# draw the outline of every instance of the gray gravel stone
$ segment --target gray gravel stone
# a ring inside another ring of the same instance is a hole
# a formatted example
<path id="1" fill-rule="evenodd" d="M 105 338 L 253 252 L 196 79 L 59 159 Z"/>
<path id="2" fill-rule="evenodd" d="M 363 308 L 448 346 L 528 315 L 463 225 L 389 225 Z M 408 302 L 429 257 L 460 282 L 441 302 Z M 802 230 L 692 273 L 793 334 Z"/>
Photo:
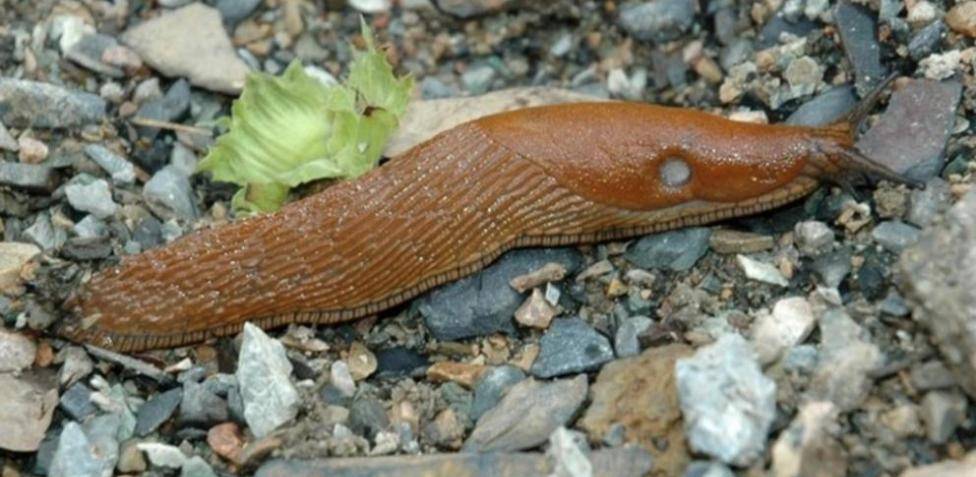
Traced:
<path id="1" fill-rule="evenodd" d="M 178 170 L 172 166 L 166 166 L 155 174 L 145 185 L 143 189 L 143 195 L 148 205 L 159 215 L 164 218 L 177 217 L 184 219 L 191 220 L 199 216 L 193 197 L 193 190 L 187 177 Z"/>
<path id="2" fill-rule="evenodd" d="M 93 392 L 90 388 L 81 382 L 77 382 L 66 390 L 60 399 L 59 406 L 71 419 L 81 422 L 96 413 L 97 409 L 90 399 Z"/>
<path id="3" fill-rule="evenodd" d="M 3 123 L 4 122 L 0 121 L 0 150 L 5 150 L 13 152 L 17 152 L 19 148 L 19 145 L 17 141 L 11 134 Z"/>
<path id="4" fill-rule="evenodd" d="M 896 278 L 902 290 L 915 307 L 913 317 L 930 331 L 933 341 L 938 347 L 946 364 L 954 373 L 958 382 L 971 398 L 976 398 L 976 330 L 973 326 L 972 310 L 976 309 L 976 191 L 970 191 L 946 214 L 945 221 L 924 231 L 917 244 L 905 250 L 898 265 Z"/>
<path id="5" fill-rule="evenodd" d="M 688 0 L 654 0 L 652 1 L 626 5 L 621 8 L 618 22 L 627 32 L 639 40 L 646 41 L 664 42 L 673 40 L 678 38 L 692 26 L 696 9 L 696 4 Z"/>
<path id="6" fill-rule="evenodd" d="M 54 227 L 47 212 L 38 214 L 34 222 L 31 226 L 24 230 L 24 237 L 30 240 L 46 251 L 61 249 L 67 239 L 67 234 L 65 230 L 59 227 Z"/>
<path id="7" fill-rule="evenodd" d="M 129 161 L 103 146 L 99 144 L 89 144 L 84 149 L 87 156 L 95 162 L 111 176 L 113 183 L 117 184 L 128 185 L 134 183 L 135 179 L 135 168 Z"/>
<path id="8" fill-rule="evenodd" d="M 852 252 L 847 249 L 840 249 L 816 258 L 812 264 L 812 268 L 814 272 L 819 279 L 819 282 L 829 288 L 837 288 L 852 270 L 851 260 Z"/>
<path id="9" fill-rule="evenodd" d="M 183 397 L 183 389 L 178 387 L 155 395 L 139 408 L 136 418 L 135 434 L 141 437 L 144 437 L 153 432 L 161 425 L 169 419 L 180 405 Z"/>
<path id="10" fill-rule="evenodd" d="M 218 0 L 216 4 L 217 9 L 220 13 L 225 23 L 233 25 L 248 17 L 262 2 L 262 0 Z"/>
<path id="11" fill-rule="evenodd" d="M 54 189 L 54 170 L 50 167 L 44 165 L 34 164 L 0 162 L 0 185 L 2 185 L 29 190 L 44 191 L 49 191 Z"/>
<path id="12" fill-rule="evenodd" d="M 546 382 L 537 381 L 532 378 L 526 379 L 513 386 L 505 395 L 499 404 L 480 417 L 474 429 L 465 443 L 463 449 L 469 452 L 504 452 L 528 449 L 544 443 L 555 429 L 568 423 L 576 414 L 587 395 L 587 379 L 585 375 L 580 375 L 573 378 Z"/>
<path id="13" fill-rule="evenodd" d="M 887 109 L 873 127 L 863 134 L 857 142 L 857 147 L 867 156 L 912 179 L 925 181 L 938 175 L 943 166 L 945 145 L 953 129 L 956 110 L 961 97 L 962 85 L 957 81 L 911 80 L 903 87 L 893 92 Z"/>
<path id="14" fill-rule="evenodd" d="M 880 61 L 880 47 L 877 40 L 877 28 L 875 15 L 867 9 L 844 0 L 837 4 L 834 14 L 846 56 L 853 66 L 856 76 L 856 88 L 861 95 L 866 94 L 874 86 L 886 77 L 887 71 Z"/>
<path id="15" fill-rule="evenodd" d="M 921 227 L 925 227 L 929 225 L 936 216 L 948 209 L 951 204 L 951 195 L 948 183 L 939 177 L 936 177 L 929 180 L 924 189 L 913 189 L 909 201 L 909 206 L 905 218 L 908 223 Z"/>
<path id="16" fill-rule="evenodd" d="M 75 42 L 71 45 L 65 53 L 67 58 L 84 67 L 97 73 L 115 78 L 121 78 L 125 76 L 124 72 L 118 68 L 102 61 L 103 55 L 108 48 L 118 47 L 118 42 L 111 36 L 95 33 L 85 33 Z"/>
<path id="17" fill-rule="evenodd" d="M 614 347 L 617 357 L 621 358 L 635 356 L 640 353 L 640 344 L 638 339 L 639 335 L 645 331 L 654 323 L 653 320 L 645 316 L 635 316 L 626 319 L 621 323 L 616 332 L 614 338 Z"/>
<path id="18" fill-rule="evenodd" d="M 764 453 L 768 432 L 776 413 L 776 384 L 763 374 L 754 352 L 746 340 L 736 334 L 727 334 L 712 344 L 699 349 L 693 357 L 680 359 L 676 362 L 676 379 L 687 439 L 695 451 L 707 454 L 725 463 L 746 467 Z"/>
<path id="19" fill-rule="evenodd" d="M 387 430 L 390 424 L 389 418 L 385 409 L 382 403 L 375 399 L 370 397 L 354 400 L 349 412 L 349 427 L 356 434 L 365 436 L 372 439 L 378 432 Z"/>
<path id="20" fill-rule="evenodd" d="M 436 289 L 419 300 L 419 311 L 424 317 L 426 325 L 437 339 L 447 341 L 487 335 L 499 332 L 511 333 L 515 331 L 512 318 L 515 311 L 524 300 L 524 296 L 512 289 L 509 283 L 512 278 L 534 271 L 551 262 L 560 263 L 571 276 L 579 267 L 582 259 L 577 250 L 565 248 L 561 249 L 539 249 L 517 250 L 506 254 L 494 264 L 476 274 Z"/>
<path id="21" fill-rule="evenodd" d="M 828 90 L 802 105 L 787 118 L 786 124 L 809 126 L 822 126 L 832 123 L 841 119 L 853 108 L 857 101 L 853 87 L 847 86 L 838 86 Z"/>
<path id="22" fill-rule="evenodd" d="M 190 86 L 186 80 L 180 79 L 171 85 L 165 95 L 154 98 L 142 104 L 137 113 L 139 117 L 153 120 L 169 122 L 175 121 L 182 117 L 189 110 L 191 95 Z M 146 126 L 140 128 L 140 134 L 151 139 L 158 135 L 159 129 Z"/>
<path id="23" fill-rule="evenodd" d="M 495 78 L 497 73 L 491 65 L 484 63 L 473 65 L 464 72 L 461 77 L 461 81 L 467 91 L 474 95 L 483 94 L 489 90 L 492 82 Z"/>
<path id="24" fill-rule="evenodd" d="M 106 102 L 97 95 L 81 92 L 68 90 L 58 86 L 34 81 L 0 78 L 0 121 L 9 126 L 25 128 L 66 128 L 101 122 L 106 116 Z"/>
<path id="25" fill-rule="evenodd" d="M 181 467 L 180 477 L 216 477 L 216 474 L 208 463 L 199 455 L 194 455 L 186 460 Z"/>
<path id="26" fill-rule="evenodd" d="M 941 20 L 936 20 L 931 23 L 914 34 L 908 44 L 909 55 L 914 61 L 919 61 L 936 51 L 937 47 L 941 41 L 942 37 L 946 34 L 947 30 L 945 23 Z"/>
<path id="27" fill-rule="evenodd" d="M 243 332 L 243 337 L 236 374 L 244 407 L 244 415 L 251 430 L 258 438 L 263 437 L 297 415 L 300 399 L 296 389 L 290 380 L 292 366 L 281 343 L 269 337 L 259 328 L 246 322 Z"/>
<path id="28" fill-rule="evenodd" d="M 608 339 L 593 328 L 580 318 L 556 319 L 540 340 L 540 353 L 529 371 L 536 377 L 547 378 L 594 370 L 614 358 L 613 350 Z"/>
<path id="29" fill-rule="evenodd" d="M 955 379 L 950 370 L 941 361 L 933 360 L 914 366 L 910 371 L 910 377 L 912 385 L 920 391 L 927 391 L 935 389 L 942 389 L 949 388 L 955 385 Z"/>
<path id="30" fill-rule="evenodd" d="M 108 477 L 112 476 L 118 454 L 118 442 L 110 439 L 98 440 L 89 437 L 79 424 L 69 421 L 62 430 L 49 472 L 48 477 Z"/>
<path id="31" fill-rule="evenodd" d="M 526 375 L 522 370 L 510 365 L 506 365 L 491 368 L 480 377 L 473 390 L 474 394 L 470 415 L 472 419 L 477 420 L 486 412 L 497 404 L 510 387 L 525 379 Z"/>
<path id="32" fill-rule="evenodd" d="M 872 386 L 870 373 L 879 367 L 883 361 L 883 354 L 870 340 L 870 336 L 841 309 L 830 309 L 820 318 L 821 346 L 819 364 L 807 391 L 814 399 L 832 401 L 842 412 L 857 408 L 867 396 Z"/>
<path id="33" fill-rule="evenodd" d="M 966 419 L 967 403 L 965 397 L 958 393 L 938 391 L 931 391 L 924 396 L 920 408 L 920 413 L 925 426 L 928 439 L 935 444 L 945 444 L 956 430 Z"/>
<path id="34" fill-rule="evenodd" d="M 119 206 L 113 200 L 108 182 L 102 179 L 96 179 L 91 181 L 79 180 L 65 186 L 64 191 L 70 205 L 77 210 L 90 213 L 100 219 L 105 219 L 114 215 Z"/>
<path id="35" fill-rule="evenodd" d="M 682 477 L 733 477 L 736 475 L 727 466 L 719 462 L 699 461 L 694 461 L 689 464 Z"/>
<path id="36" fill-rule="evenodd" d="M 919 229 L 899 221 L 886 221 L 877 225 L 872 231 L 872 238 L 886 249 L 895 253 L 899 253 L 907 247 L 918 241 L 920 233 Z"/>
<path id="37" fill-rule="evenodd" d="M 652 235 L 642 238 L 630 247 L 624 256 L 631 263 L 641 268 L 660 268 L 678 271 L 684 271 L 689 269 L 707 252 L 711 230 L 707 228 L 689 228 Z"/>
<path id="38" fill-rule="evenodd" d="M 831 228 L 826 224 L 819 221 L 813 220 L 798 222 L 794 228 L 794 234 L 797 246 L 802 255 L 815 256 L 821 253 L 829 250 L 834 241 L 834 234 Z"/>

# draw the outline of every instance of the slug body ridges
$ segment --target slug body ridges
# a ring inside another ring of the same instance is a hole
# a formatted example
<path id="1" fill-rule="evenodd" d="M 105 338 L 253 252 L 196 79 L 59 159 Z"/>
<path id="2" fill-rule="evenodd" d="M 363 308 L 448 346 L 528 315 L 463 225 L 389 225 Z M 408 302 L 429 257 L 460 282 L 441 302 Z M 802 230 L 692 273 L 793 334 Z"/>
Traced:
<path id="1" fill-rule="evenodd" d="M 96 273 L 67 304 L 73 315 L 62 328 L 64 336 L 125 352 L 183 345 L 237 332 L 247 320 L 266 329 L 289 323 L 333 323 L 370 315 L 405 301 L 433 287 L 477 271 L 511 248 L 573 244 L 624 238 L 759 212 L 790 202 L 816 189 L 821 170 L 833 158 L 823 157 L 824 146 L 849 148 L 848 133 L 827 129 L 739 123 L 691 110 L 627 103 L 582 103 L 526 109 L 483 118 L 448 130 L 357 179 L 341 183 L 270 214 L 187 235 L 166 246 L 124 258 L 119 265 Z"/>

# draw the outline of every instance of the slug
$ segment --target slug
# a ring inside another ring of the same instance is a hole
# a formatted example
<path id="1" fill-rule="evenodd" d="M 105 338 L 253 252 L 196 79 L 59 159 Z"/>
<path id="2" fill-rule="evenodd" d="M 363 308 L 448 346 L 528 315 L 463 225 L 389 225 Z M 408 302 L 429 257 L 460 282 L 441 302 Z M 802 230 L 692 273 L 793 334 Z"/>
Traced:
<path id="1" fill-rule="evenodd" d="M 441 284 L 475 272 L 514 247 L 553 246 L 620 239 L 761 212 L 801 198 L 816 189 L 822 180 L 842 181 L 850 172 L 869 173 L 900 182 L 899 175 L 861 156 L 852 145 L 858 117 L 822 128 L 742 123 L 693 110 L 634 103 L 606 102 L 535 107 L 481 118 L 447 130 L 355 180 L 341 183 L 270 214 L 187 235 L 169 245 L 124 258 L 119 265 L 94 274 L 65 304 L 73 316 L 60 329 L 67 338 L 125 352 L 184 345 L 238 332 L 247 320 L 265 329 L 291 323 L 336 323 L 377 313 Z M 866 99 L 855 116 L 861 117 L 877 96 Z"/>

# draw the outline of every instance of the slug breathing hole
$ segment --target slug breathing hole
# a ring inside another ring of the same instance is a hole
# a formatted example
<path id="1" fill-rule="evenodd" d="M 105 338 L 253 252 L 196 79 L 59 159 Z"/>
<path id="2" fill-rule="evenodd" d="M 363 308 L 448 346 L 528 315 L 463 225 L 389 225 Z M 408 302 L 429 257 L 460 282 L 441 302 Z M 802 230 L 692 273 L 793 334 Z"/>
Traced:
<path id="1" fill-rule="evenodd" d="M 691 176 L 691 170 L 687 162 L 683 159 L 679 157 L 667 157 L 661 164 L 659 171 L 661 182 L 668 187 L 679 187 L 689 183 Z"/>

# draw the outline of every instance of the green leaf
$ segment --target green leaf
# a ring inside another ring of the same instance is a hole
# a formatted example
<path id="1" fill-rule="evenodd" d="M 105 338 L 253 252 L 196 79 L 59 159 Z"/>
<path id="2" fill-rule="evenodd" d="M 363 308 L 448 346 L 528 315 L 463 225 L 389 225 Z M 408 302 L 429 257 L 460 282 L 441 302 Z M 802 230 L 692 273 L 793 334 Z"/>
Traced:
<path id="1" fill-rule="evenodd" d="M 406 108 L 413 86 L 412 77 L 397 78 L 382 52 L 376 50 L 371 31 L 363 21 L 362 27 L 367 49 L 356 52 L 344 84 L 326 86 L 307 74 L 297 60 L 279 77 L 257 72 L 248 76 L 241 96 L 233 103 L 226 133 L 220 136 L 209 153 L 198 165 L 198 171 L 210 171 L 214 180 L 235 183 L 242 187 L 233 197 L 232 206 L 240 214 L 276 211 L 287 199 L 290 189 L 300 184 L 324 178 L 354 178 L 375 167 Z"/>

